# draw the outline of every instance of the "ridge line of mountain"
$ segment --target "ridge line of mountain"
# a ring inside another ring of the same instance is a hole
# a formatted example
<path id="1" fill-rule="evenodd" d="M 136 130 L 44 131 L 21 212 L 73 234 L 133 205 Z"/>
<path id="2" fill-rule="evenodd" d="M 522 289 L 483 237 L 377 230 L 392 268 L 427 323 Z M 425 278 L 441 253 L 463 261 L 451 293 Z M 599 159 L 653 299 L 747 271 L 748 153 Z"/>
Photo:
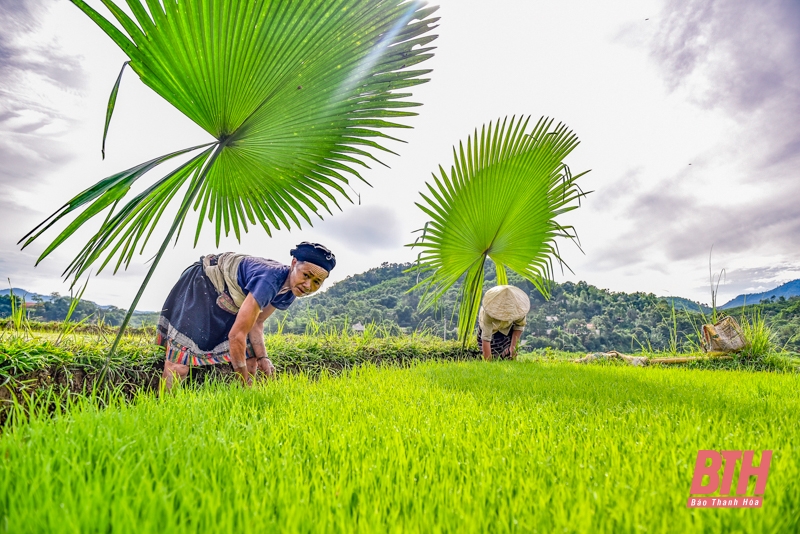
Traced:
<path id="1" fill-rule="evenodd" d="M 717 308 L 722 309 L 728 309 L 753 304 L 758 304 L 764 300 L 785 298 L 787 299 L 794 296 L 800 296 L 800 278 L 780 285 L 772 289 L 758 293 L 740 294 Z M 662 296 L 657 297 L 673 304 L 676 309 L 687 309 L 691 311 L 701 311 L 706 313 L 712 310 L 710 306 L 684 297 L 674 296 Z M 46 302 L 52 300 L 52 295 L 44 295 L 16 288 L 0 290 L 0 296 L 8 296 L 12 290 L 16 296 L 25 296 L 26 300 L 39 298 Z M 369 272 L 386 268 L 391 264 L 385 263 L 380 266 L 368 270 L 362 273 L 357 273 L 331 285 L 328 291 L 333 290 L 338 285 L 348 280 L 363 277 Z M 86 300 L 100 309 L 117 308 L 113 305 L 102 305 Z M 136 313 L 156 313 L 146 310 L 137 310 Z"/>

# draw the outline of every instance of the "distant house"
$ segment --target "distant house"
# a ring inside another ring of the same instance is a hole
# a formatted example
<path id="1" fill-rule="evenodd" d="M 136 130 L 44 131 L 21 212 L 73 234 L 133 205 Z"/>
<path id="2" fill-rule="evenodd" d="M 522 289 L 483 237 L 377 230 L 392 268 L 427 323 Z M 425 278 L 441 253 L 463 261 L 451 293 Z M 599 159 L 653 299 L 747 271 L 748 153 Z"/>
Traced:
<path id="1" fill-rule="evenodd" d="M 365 327 L 359 322 L 358 322 L 354 324 L 353 323 L 352 328 L 353 332 L 360 334 L 361 334 L 365 331 Z"/>
<path id="2" fill-rule="evenodd" d="M 44 308 L 44 307 L 43 303 L 34 301 L 29 301 L 31 302 L 25 302 L 25 307 L 28 312 L 39 310 Z"/>
<path id="3" fill-rule="evenodd" d="M 549 322 L 554 322 L 558 321 L 558 316 L 546 316 L 546 321 Z"/>

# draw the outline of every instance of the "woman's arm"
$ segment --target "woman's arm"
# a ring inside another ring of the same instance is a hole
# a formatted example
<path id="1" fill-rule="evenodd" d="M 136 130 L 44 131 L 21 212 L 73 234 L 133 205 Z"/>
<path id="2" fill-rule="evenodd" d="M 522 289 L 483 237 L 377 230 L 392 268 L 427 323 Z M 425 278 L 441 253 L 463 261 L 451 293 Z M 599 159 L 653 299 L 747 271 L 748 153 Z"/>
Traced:
<path id="1" fill-rule="evenodd" d="M 234 323 L 229 334 L 230 352 L 233 367 L 236 372 L 239 373 L 245 385 L 250 385 L 250 374 L 247 368 L 246 357 L 246 351 L 247 335 L 253 328 L 258 318 L 262 311 L 252 294 L 248 294 L 238 312 Z"/>
<path id="2" fill-rule="evenodd" d="M 258 367 L 268 376 L 274 374 L 274 367 L 268 357 L 264 341 L 264 322 L 277 309 L 269 303 L 261 312 L 257 318 L 254 325 L 248 334 L 248 337 L 256 357 L 256 363 L 248 368 L 249 372 L 254 373 Z"/>
<path id="3" fill-rule="evenodd" d="M 509 350 L 511 351 L 509 353 L 512 359 L 516 359 L 518 342 L 523 332 L 522 330 L 512 330 L 511 343 Z"/>
<path id="4" fill-rule="evenodd" d="M 482 348 L 483 359 L 486 361 L 491 361 L 492 359 L 491 346 L 491 342 L 490 341 L 482 340 L 481 346 Z"/>

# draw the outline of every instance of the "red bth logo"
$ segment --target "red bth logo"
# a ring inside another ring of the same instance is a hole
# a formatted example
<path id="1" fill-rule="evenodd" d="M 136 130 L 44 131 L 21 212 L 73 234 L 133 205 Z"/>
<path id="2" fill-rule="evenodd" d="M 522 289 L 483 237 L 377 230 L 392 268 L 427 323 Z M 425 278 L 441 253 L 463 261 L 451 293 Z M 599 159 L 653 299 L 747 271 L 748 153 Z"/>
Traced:
<path id="1" fill-rule="evenodd" d="M 772 455 L 772 450 L 762 451 L 759 466 L 754 466 L 754 451 L 729 450 L 720 452 L 712 450 L 699 450 L 690 491 L 691 496 L 686 503 L 688 508 L 740 508 L 761 507 L 767 482 Z M 747 495 L 748 484 L 751 477 L 756 477 L 754 495 Z M 731 492 L 737 464 L 741 461 L 735 494 Z M 717 492 L 720 496 L 708 497 Z"/>

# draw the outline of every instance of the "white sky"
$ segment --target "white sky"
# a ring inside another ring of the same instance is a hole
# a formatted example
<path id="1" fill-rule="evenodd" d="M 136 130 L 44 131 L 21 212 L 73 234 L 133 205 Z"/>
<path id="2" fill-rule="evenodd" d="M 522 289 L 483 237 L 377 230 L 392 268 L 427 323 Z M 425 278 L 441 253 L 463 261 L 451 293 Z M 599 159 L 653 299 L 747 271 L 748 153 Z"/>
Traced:
<path id="1" fill-rule="evenodd" d="M 452 161 L 452 146 L 485 123 L 512 114 L 548 115 L 571 126 L 582 142 L 567 161 L 574 173 L 590 169 L 581 186 L 594 192 L 562 222 L 577 227 L 584 253 L 568 242 L 560 243 L 563 255 L 575 273 L 557 274 L 557 281 L 580 280 L 615 291 L 643 291 L 709 301 L 709 255 L 713 246 L 712 269 L 727 271 L 718 301 L 724 302 L 740 293 L 764 290 L 800 276 L 800 211 L 795 207 L 800 189 L 797 170 L 800 159 L 800 7 L 791 0 L 757 3 L 683 0 L 594 2 L 582 1 L 441 0 L 436 57 L 421 66 L 434 69 L 431 82 L 413 89 L 421 116 L 405 121 L 415 128 L 399 132 L 409 144 L 389 146 L 401 155 L 383 158 L 392 169 L 375 168 L 363 175 L 374 187 L 354 183 L 361 205 L 343 204 L 343 212 L 311 228 L 277 233 L 272 239 L 256 227 L 238 244 L 232 235 L 219 246 L 288 262 L 290 247 L 303 240 L 323 242 L 339 259 L 332 281 L 390 262 L 412 261 L 416 254 L 404 246 L 426 219 L 414 203 L 433 170 Z M 169 151 L 209 141 L 208 135 L 146 88 L 129 69 L 124 76 L 103 162 L 99 155 L 107 97 L 125 57 L 92 22 L 68 1 L 3 0 L 0 10 L 0 177 L 0 276 L 29 291 L 69 293 L 59 275 L 84 242 L 77 236 L 34 269 L 35 258 L 48 242 L 46 238 L 21 252 L 15 242 L 64 202 L 97 180 Z M 200 256 L 216 250 L 210 226 L 195 251 L 188 232 L 165 257 L 137 308 L 157 311 L 182 270 Z M 161 239 L 154 238 L 144 256 L 136 256 L 129 271 L 93 277 L 84 298 L 127 308 Z"/>

